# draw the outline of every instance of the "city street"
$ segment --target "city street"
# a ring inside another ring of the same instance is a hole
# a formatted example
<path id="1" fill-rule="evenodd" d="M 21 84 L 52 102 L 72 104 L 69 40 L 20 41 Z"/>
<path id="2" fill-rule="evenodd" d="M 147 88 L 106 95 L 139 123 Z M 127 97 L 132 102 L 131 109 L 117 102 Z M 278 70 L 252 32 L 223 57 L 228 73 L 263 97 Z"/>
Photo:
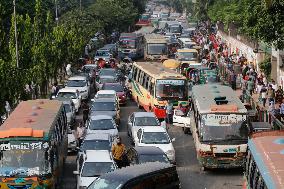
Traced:
<path id="1" fill-rule="evenodd" d="M 175 150 L 176 152 L 177 168 L 182 185 L 182 189 L 229 189 L 237 189 L 241 188 L 243 181 L 243 170 L 214 170 L 205 172 L 201 170 L 196 158 L 196 154 L 194 144 L 191 135 L 185 135 L 181 128 L 174 128 L 170 127 L 169 132 L 171 137 L 177 139 L 174 143 Z M 64 174 L 63 184 L 62 189 L 71 189 L 75 188 L 76 184 L 76 178 L 72 173 L 76 168 L 75 159 L 76 161 L 76 154 L 69 154 L 65 165 Z M 127 119 L 129 115 L 133 112 L 142 110 L 138 109 L 135 102 L 128 101 L 127 106 L 121 106 L 121 115 L 122 117 L 120 127 L 120 135 L 124 143 L 129 147 L 131 146 L 130 141 L 127 135 L 126 130 Z M 82 119 L 82 115 L 77 115 L 77 120 Z"/>

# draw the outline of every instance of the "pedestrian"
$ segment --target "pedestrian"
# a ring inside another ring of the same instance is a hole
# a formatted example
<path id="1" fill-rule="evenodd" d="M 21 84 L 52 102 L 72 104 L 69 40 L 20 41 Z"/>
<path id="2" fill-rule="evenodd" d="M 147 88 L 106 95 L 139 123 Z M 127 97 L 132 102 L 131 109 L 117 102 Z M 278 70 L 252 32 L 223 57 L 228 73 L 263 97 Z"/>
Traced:
<path id="1" fill-rule="evenodd" d="M 283 99 L 281 104 L 280 107 L 280 115 L 282 119 L 284 116 L 284 99 Z"/>
<path id="2" fill-rule="evenodd" d="M 82 122 L 80 122 L 78 128 L 77 126 L 75 137 L 76 135 L 77 143 L 78 147 L 80 147 L 84 138 L 86 134 L 86 130 Z"/>
<path id="3" fill-rule="evenodd" d="M 71 64 L 67 64 L 66 69 L 66 73 L 69 78 L 70 76 L 71 78 L 72 74 Z"/>
<path id="4" fill-rule="evenodd" d="M 271 85 L 273 90 L 276 91 L 278 87 L 277 86 L 277 85 L 273 79 L 272 80 Z"/>
<path id="5" fill-rule="evenodd" d="M 232 71 L 231 78 L 231 86 L 233 90 L 236 90 L 236 86 L 237 76 L 234 71 Z"/>
<path id="6" fill-rule="evenodd" d="M 10 117 L 9 116 L 11 111 L 11 107 L 8 101 L 5 102 L 6 118 Z"/>
<path id="7" fill-rule="evenodd" d="M 117 137 L 116 142 L 116 144 L 113 144 L 112 147 L 111 151 L 112 151 L 113 158 L 116 163 L 118 167 L 119 168 L 120 168 L 124 167 L 125 163 L 126 163 L 128 162 L 124 162 L 124 158 L 123 157 L 125 154 L 126 149 L 124 144 L 122 142 L 120 137 Z"/>
<path id="8" fill-rule="evenodd" d="M 275 105 L 274 101 L 271 101 L 269 104 L 269 108 L 268 109 L 269 113 L 272 113 L 270 114 L 275 115 L 275 111 L 276 113 L 275 109 Z"/>
<path id="9" fill-rule="evenodd" d="M 264 84 L 261 90 L 260 95 L 263 107 L 265 107 L 266 102 L 267 98 L 267 91 L 265 87 L 265 86 Z"/>
<path id="10" fill-rule="evenodd" d="M 166 119 L 168 124 L 171 124 L 172 123 L 173 111 L 173 105 L 168 99 L 166 106 L 165 105 L 166 115 Z"/>
<path id="11" fill-rule="evenodd" d="M 57 82 L 54 82 L 53 87 L 52 85 L 50 99 L 51 99 L 56 96 L 59 90 L 59 88 Z"/>
<path id="12" fill-rule="evenodd" d="M 266 75 L 265 77 L 264 75 L 262 80 L 264 85 L 267 86 L 267 82 Z"/>
<path id="13" fill-rule="evenodd" d="M 253 83 L 252 78 L 249 78 L 247 82 L 247 89 L 250 95 L 252 96 L 252 93 L 254 89 L 254 81 Z"/>
<path id="14" fill-rule="evenodd" d="M 89 115 L 90 108 L 86 101 L 84 100 L 82 103 L 81 107 L 83 111 L 83 124 L 85 125 L 88 119 Z"/>
<path id="15" fill-rule="evenodd" d="M 274 90 L 271 85 L 269 85 L 267 91 L 267 95 L 269 103 L 272 101 L 274 102 L 275 98 L 275 94 Z"/>

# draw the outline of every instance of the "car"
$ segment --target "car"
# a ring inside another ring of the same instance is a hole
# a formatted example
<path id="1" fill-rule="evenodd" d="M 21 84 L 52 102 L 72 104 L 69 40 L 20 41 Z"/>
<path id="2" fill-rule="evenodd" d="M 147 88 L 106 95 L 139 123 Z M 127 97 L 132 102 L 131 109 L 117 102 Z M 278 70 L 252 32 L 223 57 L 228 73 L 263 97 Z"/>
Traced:
<path id="1" fill-rule="evenodd" d="M 87 122 L 87 134 L 93 133 L 100 134 L 109 134 L 112 138 L 116 138 L 118 135 L 117 125 L 116 124 L 113 118 L 114 117 L 112 117 L 108 115 L 98 115 L 94 116 L 91 116 Z"/>
<path id="2" fill-rule="evenodd" d="M 175 163 L 175 151 L 173 146 L 172 141 L 175 141 L 175 137 L 174 139 L 171 139 L 167 132 L 165 128 L 161 127 L 153 126 L 147 126 L 149 127 L 144 127 L 139 129 L 136 136 L 134 136 L 134 139 L 135 147 L 140 146 L 154 146 L 158 147 L 163 150 L 169 159 L 171 163 Z"/>
<path id="3" fill-rule="evenodd" d="M 133 136 L 135 136 L 139 128 L 143 127 L 152 126 L 160 126 L 160 122 L 159 121 L 153 112 L 134 112 L 129 116 L 128 120 L 127 129 L 128 136 L 132 137 L 133 142 L 134 140 Z"/>
<path id="4" fill-rule="evenodd" d="M 123 86 L 119 83 L 104 83 L 102 87 L 102 90 L 112 90 L 116 91 L 117 95 L 119 99 L 119 104 L 121 104 L 125 105 L 127 101 L 127 99 L 125 91 Z"/>
<path id="5" fill-rule="evenodd" d="M 102 49 L 98 49 L 95 54 L 94 60 L 97 61 L 100 59 L 102 59 L 106 61 L 108 63 L 113 56 L 110 51 L 110 49 L 106 49 L 100 48 Z"/>
<path id="6" fill-rule="evenodd" d="M 104 83 L 112 83 L 116 82 L 116 77 L 112 76 L 104 75 L 102 77 L 101 75 L 98 79 L 98 82 L 96 83 L 97 89 L 102 89 L 102 87 Z"/>
<path id="7" fill-rule="evenodd" d="M 88 187 L 92 182 L 102 175 L 108 172 L 114 171 L 117 167 L 112 157 L 112 156 L 108 150 L 87 150 L 79 159 L 77 165 L 77 170 L 73 172 L 77 177 L 77 189 L 80 189 Z"/>
<path id="8" fill-rule="evenodd" d="M 67 82 L 66 85 L 68 88 L 72 88 L 78 90 L 82 99 L 88 99 L 88 98 L 90 94 L 90 83 L 89 83 L 87 78 L 83 76 L 72 76 L 74 77 L 70 77 Z"/>
<path id="9" fill-rule="evenodd" d="M 103 68 L 102 70 L 101 68 L 98 74 L 99 77 L 104 76 L 112 76 L 116 78 L 117 78 L 117 74 L 118 74 L 116 70 L 112 68 Z"/>
<path id="10" fill-rule="evenodd" d="M 117 169 L 111 172 L 107 173 L 103 175 L 92 183 L 87 189 L 97 189 L 101 188 L 106 189 L 136 189 L 152 189 L 156 188 L 165 189 L 165 188 L 170 189 L 177 189 L 181 188 L 178 174 L 175 166 L 171 164 L 167 163 L 155 162 L 150 162 L 146 163 L 140 164 L 124 167 L 126 168 Z"/>
<path id="11" fill-rule="evenodd" d="M 89 74 L 89 78 L 90 77 L 92 76 L 92 72 L 95 68 L 96 71 L 98 68 L 96 64 L 87 64 L 83 66 L 81 70 L 82 70 L 83 73 Z"/>
<path id="12" fill-rule="evenodd" d="M 117 104 L 119 104 L 119 99 L 115 91 L 113 90 L 101 90 L 97 92 L 95 96 L 95 98 L 107 98 L 116 99 Z"/>
<path id="13" fill-rule="evenodd" d="M 115 121 L 118 126 L 120 122 L 120 110 L 119 103 L 118 105 L 116 99 L 106 98 L 97 98 L 99 99 L 94 99 L 92 102 L 90 114 L 91 116 L 102 115 L 108 115 L 112 117 Z"/>
<path id="14" fill-rule="evenodd" d="M 57 94 L 55 98 L 56 99 L 64 99 L 68 100 L 66 99 L 71 99 L 74 104 L 76 114 L 78 112 L 80 107 L 81 107 L 81 104 L 82 98 L 76 89 L 67 87 L 64 88 L 60 89 Z"/>
<path id="15" fill-rule="evenodd" d="M 139 147 L 133 147 L 127 150 L 126 155 L 128 162 L 127 161 L 128 165 L 130 165 L 139 164 L 149 162 L 157 162 L 170 163 L 170 162 L 167 156 L 160 148 L 153 146 L 143 146 Z"/>
<path id="16" fill-rule="evenodd" d="M 87 133 L 80 147 L 77 147 L 78 152 L 77 156 L 77 160 L 78 160 L 80 156 L 84 154 L 85 151 L 90 150 L 106 150 L 111 151 L 112 143 L 112 139 L 110 135 L 109 134 L 97 133 L 89 133 L 88 135 Z"/>
<path id="17" fill-rule="evenodd" d="M 190 132 L 190 128 L 191 124 L 190 119 L 190 113 L 189 111 L 186 115 L 183 111 L 176 109 L 175 109 L 173 113 L 173 126 L 182 127 L 183 130 L 185 134 L 191 133 Z"/>

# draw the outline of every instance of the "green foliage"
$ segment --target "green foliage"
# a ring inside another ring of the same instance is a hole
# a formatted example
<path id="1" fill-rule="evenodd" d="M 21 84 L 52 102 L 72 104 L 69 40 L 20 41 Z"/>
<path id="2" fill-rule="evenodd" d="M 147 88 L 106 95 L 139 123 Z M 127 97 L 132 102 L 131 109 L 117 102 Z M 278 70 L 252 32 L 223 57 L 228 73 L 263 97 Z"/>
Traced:
<path id="1" fill-rule="evenodd" d="M 270 78 L 271 70 L 272 69 L 271 66 L 271 58 L 267 56 L 264 61 L 259 64 L 259 67 L 262 72 L 264 72 L 265 75 L 269 78 Z"/>

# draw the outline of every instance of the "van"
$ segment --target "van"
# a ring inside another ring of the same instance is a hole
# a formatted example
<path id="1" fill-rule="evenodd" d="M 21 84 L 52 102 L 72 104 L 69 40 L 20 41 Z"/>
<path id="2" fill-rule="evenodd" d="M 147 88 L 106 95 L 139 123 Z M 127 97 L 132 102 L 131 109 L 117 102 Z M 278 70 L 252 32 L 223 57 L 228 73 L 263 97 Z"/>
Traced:
<path id="1" fill-rule="evenodd" d="M 167 163 L 155 162 L 149 162 L 142 164 L 138 164 L 113 171 L 105 174 L 98 179 L 93 182 L 88 188 L 89 189 L 135 189 L 150 189 L 148 188 L 155 189 L 181 189 L 179 178 L 176 170 L 176 166 Z"/>

